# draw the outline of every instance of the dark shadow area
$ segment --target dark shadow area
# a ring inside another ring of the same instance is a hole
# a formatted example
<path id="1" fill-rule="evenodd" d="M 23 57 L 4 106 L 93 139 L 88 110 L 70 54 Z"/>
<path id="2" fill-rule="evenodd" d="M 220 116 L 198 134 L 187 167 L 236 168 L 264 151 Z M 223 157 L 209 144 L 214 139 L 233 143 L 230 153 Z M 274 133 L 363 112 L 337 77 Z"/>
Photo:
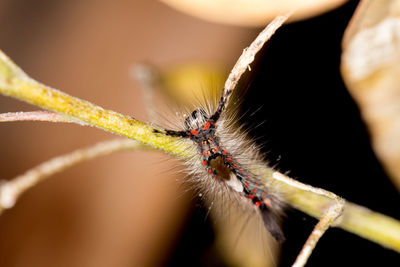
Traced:
<path id="1" fill-rule="evenodd" d="M 279 170 L 302 182 L 334 192 L 350 201 L 399 219 L 400 211 L 397 204 L 400 200 L 399 194 L 381 167 L 372 150 L 367 130 L 361 118 L 358 108 L 347 91 L 340 74 L 341 41 L 345 29 L 357 5 L 357 1 L 352 1 L 336 10 L 306 21 L 294 23 L 281 28 L 263 50 L 254 66 L 258 66 L 244 79 L 253 80 L 244 99 L 242 110 L 244 114 L 241 122 L 247 124 L 251 134 L 262 147 L 270 164 Z M 376 266 L 377 261 L 384 267 L 400 260 L 398 253 L 339 229 L 330 229 L 320 241 L 306 266 Z M 286 211 L 283 227 L 286 237 L 282 252 L 280 266 L 291 266 L 317 221 L 298 211 L 290 209 Z M 192 259 L 196 259 L 193 266 L 224 266 L 214 261 L 203 261 L 192 255 L 194 249 L 201 253 L 200 257 L 209 257 L 205 250 L 211 251 L 212 242 L 197 242 L 197 235 L 210 237 L 208 232 L 213 230 L 206 224 L 199 224 L 203 219 L 195 215 L 195 223 L 189 223 L 169 266 L 179 266 L 183 262 L 190 263 Z"/>
<path id="2" fill-rule="evenodd" d="M 265 121 L 250 133 L 260 141 L 271 165 L 283 172 L 289 172 L 290 176 L 302 182 L 334 192 L 348 200 L 396 218 L 400 218 L 400 211 L 396 203 L 400 201 L 399 194 L 381 167 L 372 150 L 367 130 L 360 116 L 359 110 L 347 91 L 340 73 L 341 38 L 358 2 L 352 1 L 337 10 L 309 20 L 288 25 L 279 30 L 265 49 L 254 81 L 245 99 L 244 110 L 254 111 L 261 107 L 253 116 L 246 117 L 242 120 L 252 125 Z M 375 266 L 375 262 L 380 262 L 383 266 L 400 260 L 399 254 L 339 229 L 331 229 L 320 241 L 307 266 Z M 289 210 L 285 219 L 284 229 L 287 239 L 283 247 L 281 266 L 290 266 L 294 260 L 317 221 L 297 211 Z"/>

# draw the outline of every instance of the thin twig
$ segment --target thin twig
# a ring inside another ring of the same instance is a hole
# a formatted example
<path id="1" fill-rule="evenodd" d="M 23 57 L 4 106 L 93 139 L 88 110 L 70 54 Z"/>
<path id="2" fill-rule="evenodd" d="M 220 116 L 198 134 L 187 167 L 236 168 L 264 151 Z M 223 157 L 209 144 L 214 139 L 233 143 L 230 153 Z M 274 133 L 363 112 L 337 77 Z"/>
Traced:
<path id="1" fill-rule="evenodd" d="M 147 146 L 132 140 L 126 139 L 117 139 L 109 141 L 101 142 L 90 147 L 77 150 L 67 154 L 56 157 L 44 162 L 9 181 L 0 184 L 0 215 L 3 210 L 13 207 L 22 193 L 31 188 L 48 177 L 67 168 L 77 164 L 97 157 L 106 155 L 117 151 L 149 148 Z"/>
<path id="2" fill-rule="evenodd" d="M 307 262 L 311 254 L 317 243 L 326 231 L 341 214 L 342 214 L 344 206 L 344 202 L 338 202 L 335 206 L 331 207 L 320 219 L 320 220 L 311 233 L 301 251 L 297 257 L 295 263 L 291 266 L 296 267 L 304 267 Z"/>
<path id="3" fill-rule="evenodd" d="M 290 16 L 294 12 L 291 12 L 285 15 L 278 16 L 270 23 L 267 26 L 256 38 L 251 44 L 248 48 L 245 48 L 230 73 L 225 83 L 221 98 L 221 100 L 216 112 L 215 112 L 217 119 L 219 116 L 229 103 L 229 99 L 233 92 L 242 74 L 248 69 L 250 70 L 250 64 L 255 60 L 255 56 L 264 45 L 271 37 L 276 31 Z"/>
<path id="4" fill-rule="evenodd" d="M 37 121 L 58 122 L 69 123 L 73 122 L 72 120 L 63 115 L 54 112 L 48 111 L 33 111 L 29 112 L 12 112 L 0 114 L 0 122 L 4 122 L 25 121 Z"/>

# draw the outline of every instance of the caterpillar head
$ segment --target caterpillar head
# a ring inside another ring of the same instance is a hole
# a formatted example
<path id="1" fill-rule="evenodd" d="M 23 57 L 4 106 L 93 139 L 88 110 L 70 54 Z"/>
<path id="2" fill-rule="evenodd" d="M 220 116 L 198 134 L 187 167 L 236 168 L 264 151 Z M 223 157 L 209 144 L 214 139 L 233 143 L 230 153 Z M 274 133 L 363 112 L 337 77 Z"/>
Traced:
<path id="1" fill-rule="evenodd" d="M 196 129 L 201 127 L 208 119 L 206 112 L 202 109 L 197 109 L 193 111 L 190 116 L 186 118 L 185 122 L 185 126 L 186 130 Z"/>

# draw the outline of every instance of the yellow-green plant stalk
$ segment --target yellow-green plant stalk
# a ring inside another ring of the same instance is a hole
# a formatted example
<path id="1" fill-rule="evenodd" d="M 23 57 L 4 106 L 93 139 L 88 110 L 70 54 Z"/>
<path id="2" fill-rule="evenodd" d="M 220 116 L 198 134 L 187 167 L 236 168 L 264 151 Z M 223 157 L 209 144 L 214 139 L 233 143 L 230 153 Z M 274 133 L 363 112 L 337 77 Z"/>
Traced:
<path id="1" fill-rule="evenodd" d="M 104 109 L 87 101 L 76 98 L 58 90 L 49 87 L 39 83 L 29 77 L 2 52 L 0 50 L 0 92 L 5 95 L 13 97 L 38 106 L 45 109 L 65 115 L 69 119 L 78 123 L 94 126 L 120 135 L 128 137 L 179 156 L 188 156 L 187 149 L 182 145 L 177 146 L 172 137 L 153 133 L 154 128 L 150 125 L 125 115 L 109 110 Z"/>
<path id="2" fill-rule="evenodd" d="M 153 147 L 183 158 L 189 158 L 193 156 L 187 148 L 179 139 L 153 132 L 154 127 L 131 117 L 113 111 L 107 110 L 88 102 L 71 96 L 60 91 L 46 86 L 35 81 L 29 77 L 7 57 L 4 53 L 0 51 L 0 93 L 38 106 L 42 108 L 56 112 L 65 116 L 70 120 L 96 127 L 136 140 Z M 400 222 L 394 219 L 352 203 L 346 202 L 344 206 L 344 213 L 334 225 L 348 231 L 392 249 L 400 252 Z M 273 177 L 279 185 L 289 204 L 298 209 L 316 218 L 320 218 L 324 213 L 340 199 L 335 194 L 297 182 L 270 169 L 265 166 L 264 175 Z"/>

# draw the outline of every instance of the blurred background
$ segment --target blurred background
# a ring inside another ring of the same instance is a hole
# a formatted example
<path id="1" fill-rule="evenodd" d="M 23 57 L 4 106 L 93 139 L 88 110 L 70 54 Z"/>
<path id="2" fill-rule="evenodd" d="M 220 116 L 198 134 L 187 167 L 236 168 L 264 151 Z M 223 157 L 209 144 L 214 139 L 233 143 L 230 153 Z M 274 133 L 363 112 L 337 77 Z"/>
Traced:
<path id="1" fill-rule="evenodd" d="M 121 152 L 75 166 L 38 185 L 23 195 L 14 208 L 0 216 L 0 266 L 255 266 L 251 260 L 235 260 L 215 244 L 218 237 L 213 220 L 195 197 L 176 182 L 181 176 L 177 171 L 178 160 L 158 152 Z M 278 10 L 265 15 L 265 23 L 256 22 L 238 23 L 205 20 L 179 11 L 161 2 L 140 0 L 128 1 L 56 1 L 0 0 L 0 48 L 34 79 L 72 95 L 148 122 L 140 87 L 129 74 L 134 63 L 150 62 L 166 73 L 185 64 L 208 66 L 216 76 L 229 71 L 242 51 Z M 398 192 L 372 151 L 368 131 L 361 118 L 360 111 L 347 91 L 340 74 L 341 40 L 358 1 L 337 1 L 320 9 L 312 8 L 309 14 L 301 9 L 301 15 L 279 30 L 261 53 L 242 83 L 244 89 L 241 121 L 263 148 L 267 160 L 278 169 L 303 182 L 332 191 L 351 201 L 400 219 Z M 98 129 L 67 124 L 14 122 L 0 124 L 0 179 L 10 179 L 47 159 L 114 137 Z M 322 238 L 310 260 L 309 266 L 343 266 L 358 265 L 371 266 L 374 259 L 390 262 L 400 259 L 398 254 L 338 229 L 332 229 Z M 317 221 L 290 208 L 285 217 L 283 226 L 287 241 L 283 244 L 279 258 L 271 265 L 290 266 Z M 37 108 L 0 95 L 0 112 L 29 111 Z M 198 78 L 193 84 L 207 85 L 207 81 Z M 227 18 L 235 17 L 229 11 Z"/>

